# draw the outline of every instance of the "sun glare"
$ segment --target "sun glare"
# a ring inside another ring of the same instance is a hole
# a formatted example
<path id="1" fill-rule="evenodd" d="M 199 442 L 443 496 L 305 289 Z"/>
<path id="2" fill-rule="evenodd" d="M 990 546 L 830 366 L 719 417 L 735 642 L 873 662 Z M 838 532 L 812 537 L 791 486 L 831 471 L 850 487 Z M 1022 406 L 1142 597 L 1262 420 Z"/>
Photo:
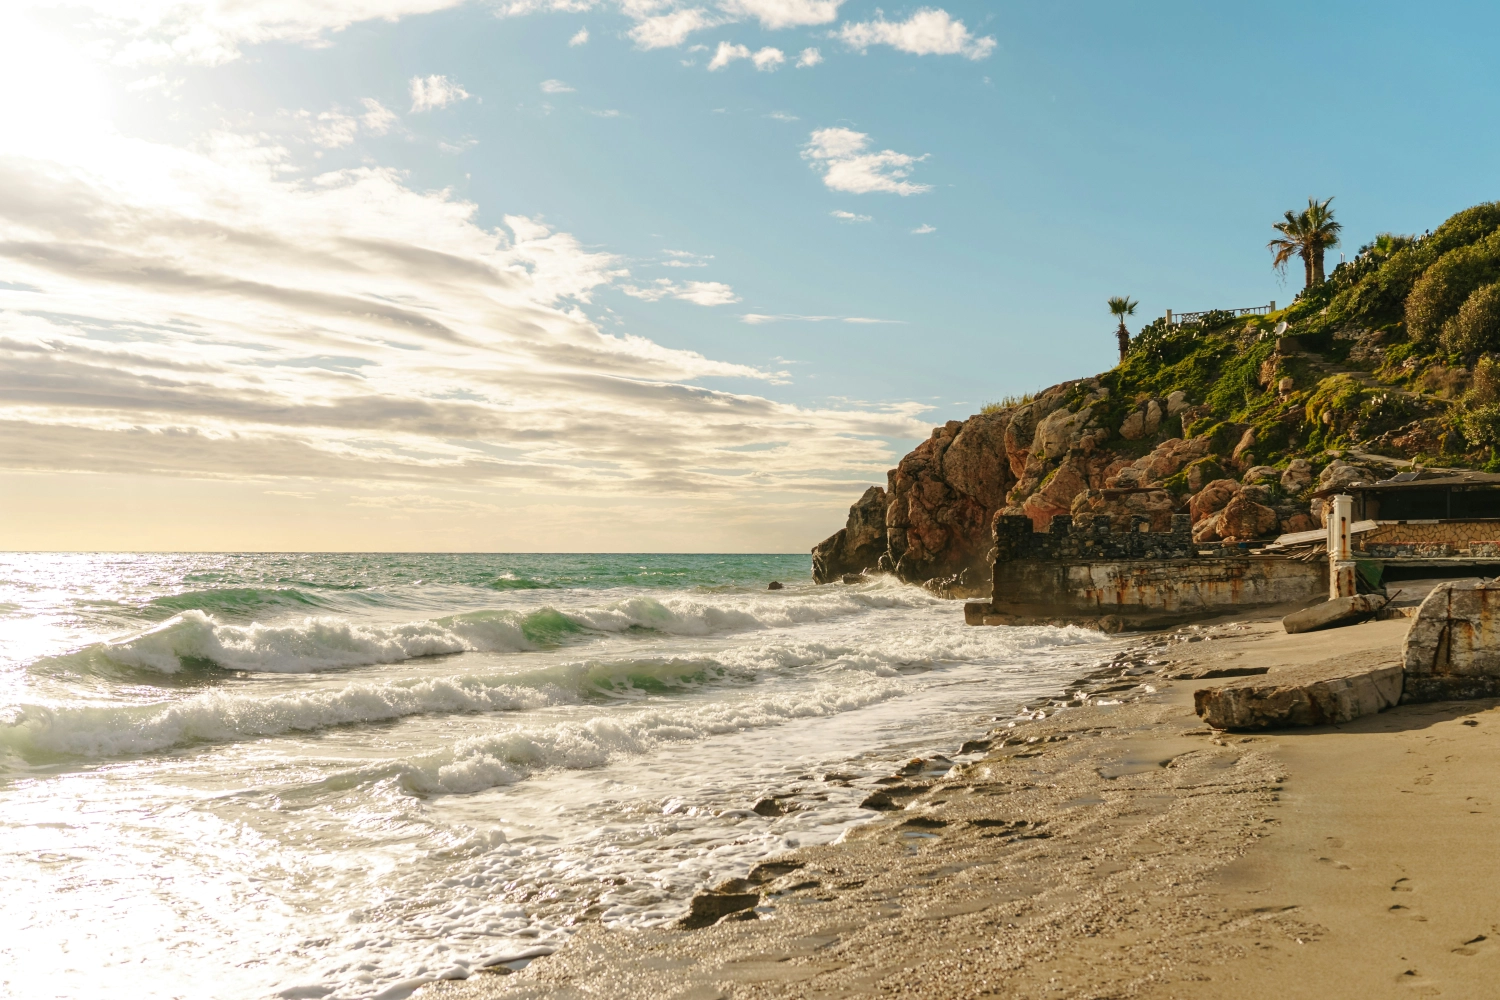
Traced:
<path id="1" fill-rule="evenodd" d="M 83 52 L 80 46 L 37 24 L 26 12 L 0 10 L 0 87 L 10 97 L 0 105 L 0 145 L 21 152 L 34 152 L 39 144 L 53 149 L 85 143 L 108 124 L 111 107 L 108 84 L 96 63 Z"/>

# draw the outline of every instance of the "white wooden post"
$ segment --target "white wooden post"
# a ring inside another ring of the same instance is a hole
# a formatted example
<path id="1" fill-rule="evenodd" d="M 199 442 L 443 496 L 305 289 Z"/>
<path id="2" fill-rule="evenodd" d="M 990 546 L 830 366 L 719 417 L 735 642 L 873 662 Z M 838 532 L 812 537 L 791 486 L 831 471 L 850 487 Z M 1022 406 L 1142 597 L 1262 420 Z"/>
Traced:
<path id="1" fill-rule="evenodd" d="M 1356 592 L 1355 572 L 1350 535 L 1353 498 L 1348 495 L 1336 495 L 1331 498 L 1332 506 L 1327 522 L 1327 542 L 1329 566 L 1329 600 L 1353 596 Z"/>

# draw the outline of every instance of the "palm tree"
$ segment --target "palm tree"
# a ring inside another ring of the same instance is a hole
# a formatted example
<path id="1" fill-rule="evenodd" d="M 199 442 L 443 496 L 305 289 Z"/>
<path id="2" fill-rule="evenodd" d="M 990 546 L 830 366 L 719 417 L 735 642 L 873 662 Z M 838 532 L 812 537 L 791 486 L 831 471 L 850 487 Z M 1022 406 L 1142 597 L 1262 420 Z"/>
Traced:
<path id="1" fill-rule="evenodd" d="M 1335 219 L 1329 206 L 1333 197 L 1320 202 L 1310 196 L 1307 208 L 1299 214 L 1286 210 L 1284 220 L 1272 225 L 1282 235 L 1266 244 L 1273 253 L 1273 268 L 1283 272 L 1291 257 L 1300 256 L 1304 264 L 1306 287 L 1325 281 L 1324 256 L 1327 249 L 1339 244 L 1339 233 L 1342 227 Z"/>
<path id="2" fill-rule="evenodd" d="M 1130 336 L 1125 323 L 1125 317 L 1133 314 L 1138 303 L 1127 297 L 1112 297 L 1108 299 L 1108 305 L 1111 313 L 1117 317 L 1119 321 L 1117 332 L 1121 362 L 1125 360 L 1129 347 Z"/>

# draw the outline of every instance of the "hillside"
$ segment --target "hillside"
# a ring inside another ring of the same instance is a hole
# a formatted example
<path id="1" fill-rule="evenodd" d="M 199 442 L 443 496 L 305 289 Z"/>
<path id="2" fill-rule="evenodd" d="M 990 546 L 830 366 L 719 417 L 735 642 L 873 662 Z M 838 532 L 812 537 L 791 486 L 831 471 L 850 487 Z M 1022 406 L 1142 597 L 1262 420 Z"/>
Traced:
<path id="1" fill-rule="evenodd" d="M 939 427 L 889 473 L 886 488 L 871 487 L 851 509 L 848 525 L 813 549 L 814 576 L 823 583 L 857 571 L 880 570 L 960 597 L 988 591 L 992 521 L 998 513 L 1025 514 L 1043 531 L 1055 515 L 1108 516 L 1122 529 L 1142 515 L 1163 531 L 1174 512 L 1190 512 L 1200 544 L 1236 544 L 1321 525 L 1322 503 L 1310 498 L 1319 488 L 1385 476 L 1404 464 L 1500 470 L 1500 206 L 1500 201 L 1466 209 L 1422 237 L 1383 235 L 1279 312 L 1247 317 L 1212 311 L 1191 324 L 1150 323 L 1132 338 L 1127 358 L 1107 373 L 1050 387 L 1030 397 Z"/>

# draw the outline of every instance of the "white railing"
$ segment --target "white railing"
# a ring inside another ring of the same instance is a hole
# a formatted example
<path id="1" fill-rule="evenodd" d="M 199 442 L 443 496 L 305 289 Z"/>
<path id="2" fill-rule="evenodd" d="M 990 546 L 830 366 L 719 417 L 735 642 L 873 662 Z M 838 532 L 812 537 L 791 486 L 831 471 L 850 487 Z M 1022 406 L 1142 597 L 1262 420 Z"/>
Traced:
<path id="1" fill-rule="evenodd" d="M 1207 310 L 1174 314 L 1170 309 L 1166 311 L 1165 318 L 1168 325 L 1193 323 L 1212 312 L 1221 311 L 1230 313 L 1236 317 L 1252 315 L 1266 315 L 1276 310 L 1276 304 L 1274 300 L 1264 306 L 1250 307 L 1226 310 Z"/>

